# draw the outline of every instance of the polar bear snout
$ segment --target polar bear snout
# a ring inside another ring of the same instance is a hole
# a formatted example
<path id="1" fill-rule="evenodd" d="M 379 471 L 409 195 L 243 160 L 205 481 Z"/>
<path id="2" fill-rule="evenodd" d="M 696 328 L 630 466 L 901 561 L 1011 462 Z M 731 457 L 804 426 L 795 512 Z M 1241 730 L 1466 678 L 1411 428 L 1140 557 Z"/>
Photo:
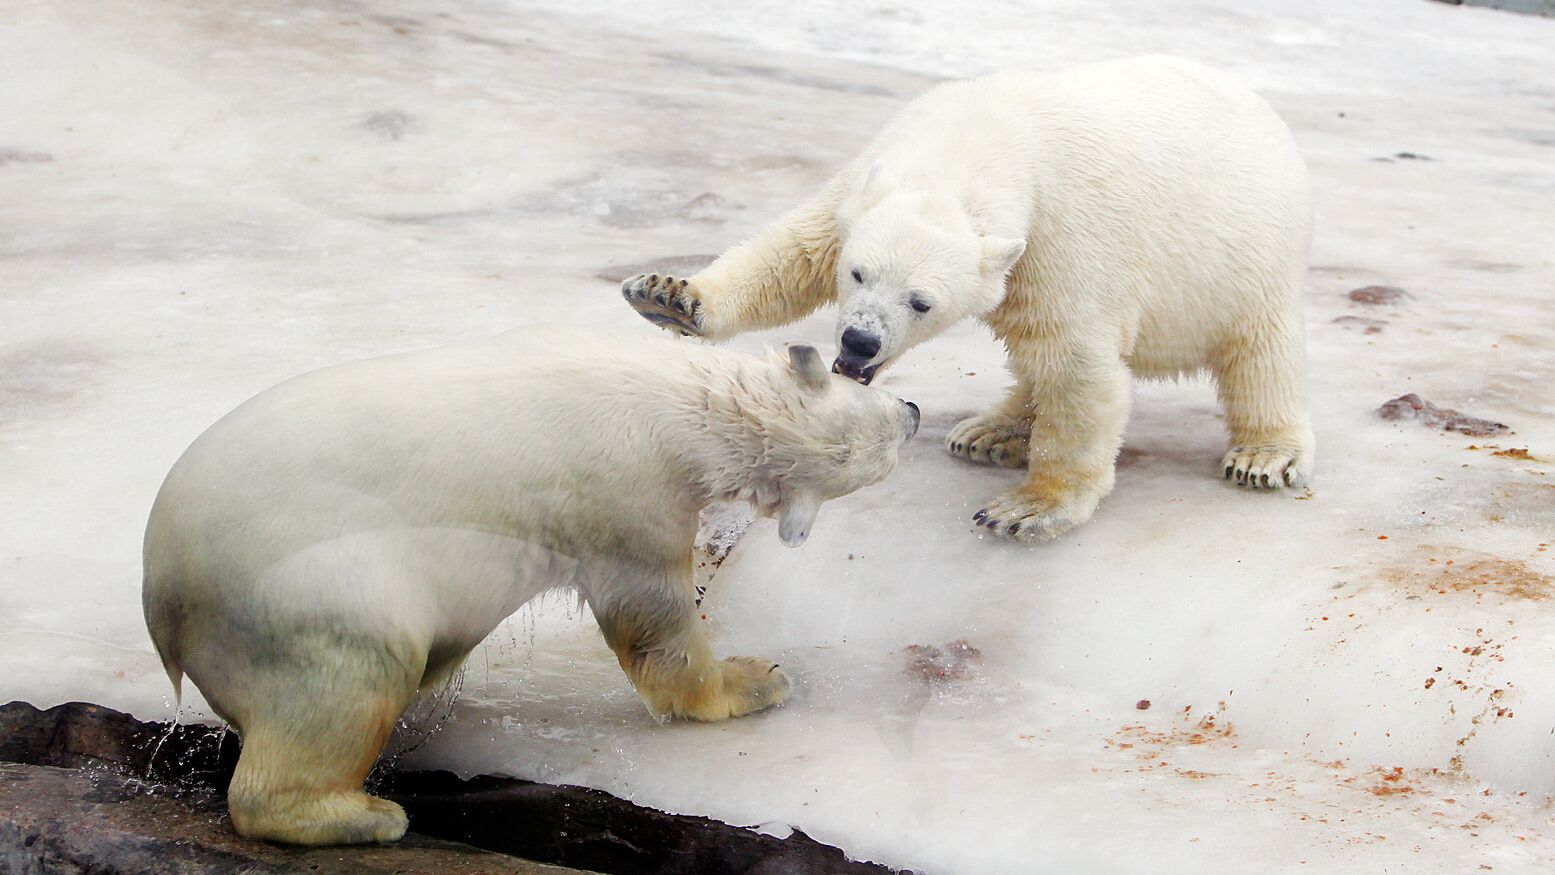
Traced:
<path id="1" fill-rule="evenodd" d="M 843 332 L 840 343 L 840 352 L 833 366 L 833 371 L 868 386 L 878 369 L 872 362 L 880 352 L 882 341 L 878 334 L 850 325 Z"/>
<path id="2" fill-rule="evenodd" d="M 880 336 L 850 325 L 843 333 L 841 339 L 841 346 L 845 356 L 867 362 L 877 355 L 881 346 Z"/>

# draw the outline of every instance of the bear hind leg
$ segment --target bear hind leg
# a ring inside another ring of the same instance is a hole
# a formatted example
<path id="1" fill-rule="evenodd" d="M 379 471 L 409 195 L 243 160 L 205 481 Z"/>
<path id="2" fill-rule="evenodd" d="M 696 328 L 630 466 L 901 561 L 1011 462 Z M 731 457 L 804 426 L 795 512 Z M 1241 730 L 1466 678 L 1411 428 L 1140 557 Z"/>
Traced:
<path id="1" fill-rule="evenodd" d="M 392 842 L 404 836 L 409 818 L 398 804 L 366 794 L 362 787 L 400 716 L 411 700 L 421 671 L 403 672 L 374 660 L 393 676 L 387 684 L 364 683 L 352 685 L 341 682 L 351 669 L 340 666 L 314 686 L 328 689 L 288 690 L 285 683 L 267 684 L 275 693 L 255 698 L 264 705 L 238 724 L 242 740 L 241 755 L 228 790 L 228 809 L 235 829 L 244 836 L 298 845 L 326 845 Z"/>
<path id="2" fill-rule="evenodd" d="M 1216 472 L 1240 486 L 1256 489 L 1300 488 L 1308 483 L 1313 469 L 1314 439 L 1308 418 L 1304 344 L 1299 328 L 1276 322 L 1241 330 L 1219 349 L 1212 367 L 1231 439 Z"/>

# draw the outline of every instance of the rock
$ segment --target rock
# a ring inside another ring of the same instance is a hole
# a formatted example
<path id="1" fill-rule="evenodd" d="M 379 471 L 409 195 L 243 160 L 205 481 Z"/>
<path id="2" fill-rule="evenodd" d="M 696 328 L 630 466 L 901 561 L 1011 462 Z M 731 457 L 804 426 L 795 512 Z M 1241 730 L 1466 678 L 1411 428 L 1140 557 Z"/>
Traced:
<path id="1" fill-rule="evenodd" d="M 906 671 L 911 676 L 919 677 L 932 683 L 956 681 L 965 678 L 981 658 L 980 650 L 962 638 L 939 646 L 915 644 L 903 649 L 907 659 Z"/>
<path id="2" fill-rule="evenodd" d="M 790 873 L 809 875 L 889 875 L 889 870 L 874 864 L 849 861 L 839 849 L 818 842 L 797 830 L 784 839 L 702 818 L 674 815 L 630 805 L 605 793 L 579 787 L 555 787 L 510 779 L 482 776 L 465 781 L 444 771 L 396 775 L 380 791 L 405 807 L 416 831 L 499 851 L 550 860 L 598 872 L 674 875 L 744 875 L 755 872 Z"/>
<path id="3" fill-rule="evenodd" d="M 224 788 L 236 762 L 239 747 L 237 737 L 219 728 L 202 725 L 145 724 L 123 713 L 85 703 L 66 703 L 43 711 L 20 701 L 0 706 L 0 761 L 69 768 L 112 765 L 128 773 L 187 786 Z"/>
<path id="4" fill-rule="evenodd" d="M 1417 419 L 1426 426 L 1446 431 L 1453 431 L 1472 436 L 1485 436 L 1509 432 L 1510 428 L 1503 424 L 1466 415 L 1452 409 L 1441 408 L 1411 393 L 1391 400 L 1382 405 L 1377 412 L 1380 417 L 1387 420 Z"/>
<path id="5" fill-rule="evenodd" d="M 214 796 L 182 798 L 148 792 L 147 785 L 102 769 L 90 771 L 0 762 L 0 873 L 41 873 L 136 873 L 140 875 L 188 875 L 192 873 L 341 873 L 373 873 L 499 875 L 566 875 L 578 872 L 484 851 L 456 843 L 412 836 L 393 846 L 299 849 L 241 838 L 227 824 L 224 802 Z"/>
<path id="6" fill-rule="evenodd" d="M 1409 294 L 1400 288 L 1388 286 L 1378 286 L 1374 285 L 1356 289 L 1349 292 L 1347 296 L 1351 302 L 1369 305 L 1397 305 L 1409 298 Z"/>
<path id="7" fill-rule="evenodd" d="M 883 866 L 848 860 L 839 849 L 816 841 L 797 830 L 784 839 L 709 819 L 658 812 L 598 791 L 486 776 L 464 780 L 445 772 L 392 772 L 369 779 L 369 789 L 406 807 L 413 832 L 394 846 L 304 850 L 248 841 L 230 830 L 223 795 L 239 750 L 235 734 L 215 727 L 145 723 L 119 712 L 86 703 L 70 703 L 43 710 L 21 701 L 0 706 L 0 873 L 262 873 L 279 872 L 528 873 L 548 875 L 586 871 L 667 875 L 750 875 L 757 872 L 826 875 L 890 875 Z M 962 641 L 945 646 L 965 658 L 977 652 Z M 530 858 L 578 868 L 565 869 L 521 859 Z"/>

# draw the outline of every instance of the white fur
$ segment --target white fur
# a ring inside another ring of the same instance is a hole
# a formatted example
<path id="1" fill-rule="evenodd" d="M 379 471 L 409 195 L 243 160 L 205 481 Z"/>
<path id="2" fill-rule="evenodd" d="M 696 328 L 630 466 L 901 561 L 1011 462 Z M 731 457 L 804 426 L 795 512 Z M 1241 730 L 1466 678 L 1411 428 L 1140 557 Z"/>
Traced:
<path id="1" fill-rule="evenodd" d="M 1168 377 L 1208 370 L 1215 376 L 1231 436 L 1223 473 L 1256 488 L 1304 484 L 1312 466 L 1312 439 L 1307 417 L 1301 289 L 1310 237 L 1309 184 L 1302 159 L 1285 125 L 1259 97 L 1222 75 L 1184 60 L 1150 56 L 1048 73 L 1009 72 L 940 86 L 912 102 L 821 193 L 687 281 L 671 281 L 671 309 L 694 318 L 660 318 L 651 282 L 630 280 L 623 292 L 644 315 L 688 332 L 717 337 L 798 318 L 831 299 L 839 302 L 838 343 L 850 327 L 878 338 L 880 349 L 867 363 L 839 355 L 838 367 L 865 377 L 963 317 L 979 316 L 1004 340 L 1017 385 L 1001 408 L 960 424 L 946 442 L 952 452 L 974 460 L 1029 468 L 1025 485 L 985 507 L 974 519 L 1005 536 L 1048 538 L 1088 519 L 1113 482 L 1113 465 L 1128 415 L 1130 376 Z"/>
<path id="2" fill-rule="evenodd" d="M 185 672 L 243 737 L 244 750 L 228 796 L 235 826 L 248 835 L 309 844 L 395 839 L 406 827 L 402 810 L 361 792 L 361 784 L 395 720 L 416 691 L 444 680 L 500 621 L 546 588 L 574 586 L 589 603 L 618 658 L 653 712 L 715 721 L 778 703 L 789 682 L 770 661 L 746 658 L 716 662 L 694 619 L 691 547 L 699 509 L 713 500 L 743 499 L 780 518 L 784 542 L 803 542 L 823 502 L 882 479 L 896 463 L 898 446 L 916 427 L 916 412 L 887 394 L 829 375 L 813 348 L 795 347 L 789 359 L 764 360 L 630 332 L 527 328 L 487 341 L 347 364 L 292 379 L 250 400 L 202 435 L 172 469 L 152 509 L 146 537 L 144 602 L 148 627 L 174 683 Z"/>

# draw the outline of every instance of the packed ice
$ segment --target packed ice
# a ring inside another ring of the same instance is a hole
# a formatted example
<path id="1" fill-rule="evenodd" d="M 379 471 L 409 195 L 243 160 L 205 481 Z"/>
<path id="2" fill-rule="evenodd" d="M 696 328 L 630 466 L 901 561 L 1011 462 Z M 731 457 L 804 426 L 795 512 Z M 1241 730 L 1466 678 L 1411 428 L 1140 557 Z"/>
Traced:
<path id="1" fill-rule="evenodd" d="M 149 504 L 166 470 L 203 427 L 260 389 L 323 364 L 482 336 L 536 321 L 648 327 L 620 302 L 618 281 L 642 270 L 692 270 L 807 195 L 902 103 L 940 78 L 1162 51 L 1225 67 L 1265 94 L 1292 126 L 1316 181 L 1317 221 L 1306 312 L 1318 464 L 1310 491 L 1250 495 L 1217 478 L 1224 437 L 1207 382 L 1139 384 L 1116 486 L 1092 522 L 1051 544 L 1014 546 L 978 536 L 969 516 L 1019 475 L 953 460 L 939 445 L 957 420 L 998 402 L 1008 382 L 996 341 L 970 323 L 912 352 L 876 383 L 922 406 L 924 423 L 890 480 L 825 506 L 806 545 L 784 548 L 772 523 L 729 508 L 710 515 L 699 549 L 706 618 L 720 652 L 769 654 L 795 679 L 793 700 L 770 713 L 720 724 L 659 723 L 646 712 L 587 616 L 563 593 L 516 614 L 470 658 L 457 689 L 408 716 L 406 764 L 596 787 L 640 804 L 782 834 L 794 828 L 860 859 L 932 873 L 1293 871 L 1533 872 L 1555 865 L 1555 552 L 1555 20 L 1416 0 L 1152 3 L 747 3 L 488 0 L 215 4 L 14 0 L 0 18 L 0 700 L 93 701 L 155 720 L 174 717 L 173 695 L 140 618 L 140 544 Z M 1378 410 L 1406 396 L 1507 429 L 1478 436 Z M 834 350 L 832 312 L 731 343 L 743 351 L 800 339 Z M 180 720 L 213 719 L 190 691 Z"/>

